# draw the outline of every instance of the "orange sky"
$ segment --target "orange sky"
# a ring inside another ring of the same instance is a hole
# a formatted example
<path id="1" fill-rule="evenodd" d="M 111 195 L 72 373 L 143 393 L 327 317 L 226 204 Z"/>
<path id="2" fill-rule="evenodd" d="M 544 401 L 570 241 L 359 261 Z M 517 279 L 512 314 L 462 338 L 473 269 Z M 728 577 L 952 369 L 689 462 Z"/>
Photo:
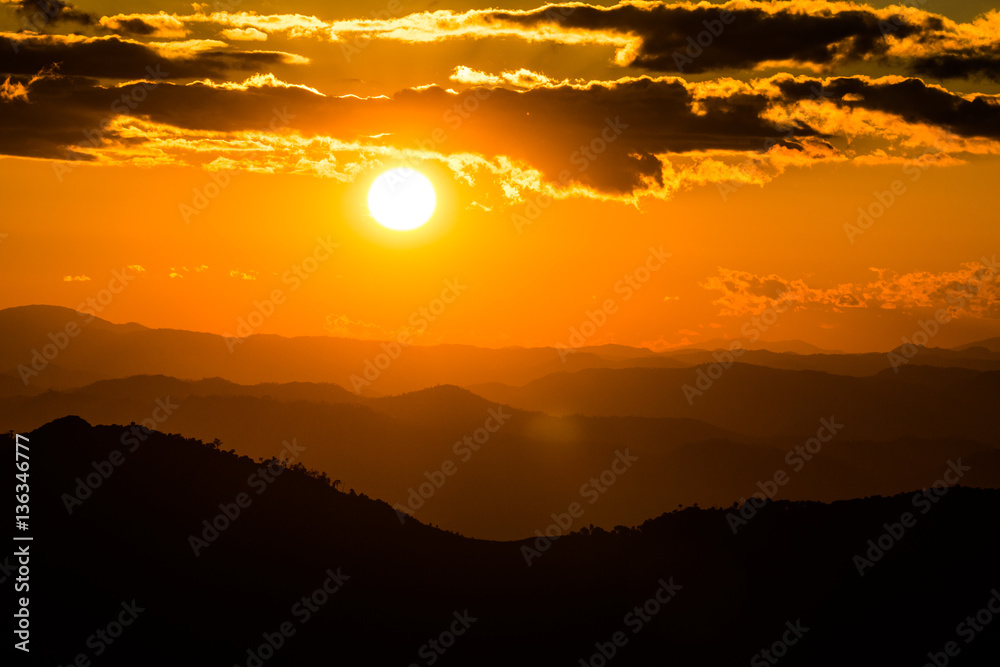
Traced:
<path id="1" fill-rule="evenodd" d="M 457 342 L 489 346 L 566 344 L 573 330 L 611 299 L 615 310 L 586 342 L 666 347 L 746 336 L 747 326 L 785 292 L 789 306 L 761 336 L 765 340 L 801 339 L 825 348 L 854 351 L 892 348 L 942 307 L 954 317 L 931 344 L 947 346 L 1000 334 L 995 199 L 1000 131 L 996 76 L 1000 55 L 1000 13 L 978 16 L 982 3 L 956 3 L 945 17 L 922 10 L 797 1 L 701 7 L 679 4 L 579 8 L 553 23 L 522 2 L 512 15 L 460 6 L 382 3 L 331 10 L 317 3 L 281 7 L 245 2 L 212 16 L 180 3 L 84 4 L 38 25 L 19 2 L 0 5 L 0 28 L 7 31 L 0 63 L 0 172 L 6 213 L 0 221 L 0 307 L 40 303 L 77 307 L 93 299 L 106 320 L 229 334 L 278 289 L 283 301 L 254 333 L 394 338 L 454 280 L 466 288 L 417 336 L 420 343 Z M 400 164 L 417 167 L 435 183 L 439 208 L 427 225 L 411 233 L 379 228 L 365 209 L 365 195 L 375 175 Z M 626 276 L 642 277 L 651 247 L 671 256 L 633 290 Z M 691 62 L 673 57 L 698 35 L 708 44 Z"/>

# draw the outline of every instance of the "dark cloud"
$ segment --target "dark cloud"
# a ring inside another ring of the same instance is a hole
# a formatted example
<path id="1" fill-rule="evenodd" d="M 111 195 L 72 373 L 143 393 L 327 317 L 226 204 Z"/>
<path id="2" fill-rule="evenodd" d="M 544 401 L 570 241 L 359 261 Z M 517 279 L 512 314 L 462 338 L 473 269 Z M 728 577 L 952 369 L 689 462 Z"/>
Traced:
<path id="1" fill-rule="evenodd" d="M 329 136 L 339 140 L 370 143 L 370 137 L 383 135 L 397 148 L 423 149 L 445 154 L 474 153 L 489 158 L 505 155 L 540 171 L 549 182 L 580 185 L 611 194 L 628 194 L 652 184 L 663 185 L 659 155 L 727 151 L 759 153 L 776 144 L 806 153 L 806 148 L 830 144 L 811 126 L 779 127 L 769 120 L 772 107 L 821 98 L 842 107 L 859 107 L 892 114 L 904 121 L 934 125 L 966 137 L 978 136 L 1000 139 L 1000 106 L 989 96 L 964 97 L 914 79 L 872 80 L 862 76 L 827 79 L 777 77 L 760 89 L 688 86 L 682 80 L 642 78 L 584 87 L 540 87 L 524 91 L 472 88 L 457 96 L 438 88 L 404 91 L 390 98 L 328 98 L 299 87 L 286 87 L 278 82 L 230 88 L 164 82 L 143 92 L 137 105 L 123 105 L 121 100 L 131 94 L 129 86 L 108 88 L 82 77 L 52 75 L 40 77 L 14 77 L 12 84 L 25 85 L 28 93 L 0 104 L 5 120 L 0 131 L 1 153 L 42 157 L 65 157 L 68 146 L 86 145 L 89 137 L 101 142 L 122 142 L 110 130 L 97 132 L 112 117 L 122 112 L 181 129 L 229 132 L 274 130 L 275 114 L 288 119 L 287 128 L 306 136 Z M 769 294 L 781 287 L 775 282 L 758 286 Z"/>
<path id="2" fill-rule="evenodd" d="M 18 13 L 22 17 L 25 27 L 36 31 L 40 31 L 49 25 L 57 23 L 70 23 L 85 26 L 98 24 L 98 16 L 78 9 L 70 3 L 59 0 L 21 0 L 14 4 Z"/>
<path id="3" fill-rule="evenodd" d="M 791 137 L 760 116 L 768 104 L 765 96 L 745 94 L 703 99 L 697 112 L 690 92 L 679 80 L 656 81 L 645 78 L 616 84 L 592 85 L 584 89 L 565 86 L 517 92 L 504 89 L 473 89 L 456 96 L 437 89 L 401 93 L 388 103 L 378 122 L 388 128 L 404 147 L 426 142 L 439 127 L 447 140 L 440 142 L 440 150 L 473 152 L 489 156 L 504 155 L 523 161 L 542 172 L 552 182 L 578 183 L 606 193 L 628 194 L 651 183 L 662 186 L 662 166 L 657 154 L 712 150 L 763 151 L 766 146 L 776 143 L 797 147 L 797 141 L 818 134 L 810 128 L 802 127 Z"/>
<path id="4" fill-rule="evenodd" d="M 701 100 L 698 112 L 693 111 L 691 94 L 681 82 L 641 80 L 607 86 L 540 88 L 520 93 L 502 89 L 472 89 L 457 96 L 436 88 L 401 93 L 390 99 L 326 98 L 302 89 L 266 86 L 233 91 L 204 85 L 161 84 L 142 96 L 143 100 L 130 113 L 179 128 L 220 131 L 268 130 L 278 108 L 292 115 L 291 128 L 306 135 L 326 135 L 349 141 L 388 132 L 395 147 L 423 148 L 444 153 L 475 153 L 490 157 L 505 155 L 539 170 L 549 181 L 583 185 L 608 193 L 629 193 L 651 183 L 662 185 L 662 166 L 656 154 L 717 149 L 761 151 L 771 142 L 796 147 L 799 139 L 817 134 L 802 126 L 791 136 L 760 117 L 768 102 L 764 96 L 745 95 Z M 3 111 L 9 118 L 0 134 L 0 151 L 40 157 L 64 157 L 66 145 L 79 145 L 85 136 L 98 136 L 103 142 L 120 139 L 105 131 L 97 135 L 92 131 L 113 114 L 114 103 L 128 93 L 128 87 L 107 89 L 80 78 L 56 77 L 28 85 L 28 101 L 8 102 Z"/>
<path id="5" fill-rule="evenodd" d="M 0 74 L 34 74 L 57 64 L 60 72 L 67 75 L 119 79 L 134 79 L 148 77 L 149 68 L 158 68 L 166 78 L 193 78 L 218 77 L 234 71 L 265 71 L 273 66 L 293 62 L 296 57 L 282 52 L 232 50 L 178 51 L 165 54 L 149 46 L 114 37 L 74 40 L 59 36 L 25 36 L 5 41 L 0 47 Z"/>
<path id="6" fill-rule="evenodd" d="M 1000 102 L 992 96 L 974 96 L 968 98 L 925 83 L 919 79 L 887 80 L 872 80 L 862 77 L 840 77 L 825 82 L 808 79 L 777 79 L 775 83 L 789 101 L 815 98 L 819 96 L 847 107 L 857 107 L 894 114 L 911 123 L 925 123 L 944 128 L 958 136 L 1000 139 Z"/>
<path id="7" fill-rule="evenodd" d="M 117 32 L 139 36 L 148 36 L 156 34 L 159 30 L 159 27 L 151 24 L 140 18 L 125 18 L 116 20 L 114 25 Z"/>
<path id="8" fill-rule="evenodd" d="M 923 12 L 896 14 L 883 10 L 862 8 L 842 11 L 816 9 L 815 4 L 791 2 L 779 10 L 764 5 L 725 9 L 729 6 L 621 5 L 608 8 L 570 5 L 541 9 L 527 13 L 495 12 L 488 16 L 497 21 L 528 26 L 556 24 L 569 29 L 611 31 L 639 36 L 641 41 L 629 64 L 657 72 L 693 74 L 729 69 L 749 69 L 768 61 L 788 61 L 804 65 L 830 67 L 865 60 L 903 68 L 910 73 L 942 79 L 984 78 L 1000 83 L 1000 45 L 956 50 L 939 44 L 957 38 L 939 16 Z M 896 40 L 912 39 L 919 47 L 907 58 L 890 58 L 889 46 Z"/>
<path id="9" fill-rule="evenodd" d="M 254 88 L 244 91 L 223 90 L 201 85 L 184 86 L 163 82 L 147 82 L 117 87 L 102 86 L 96 79 L 49 73 L 33 77 L 10 77 L 9 85 L 21 84 L 27 87 L 27 100 L 19 98 L 0 103 L 0 112 L 4 120 L 0 125 L 0 154 L 55 159 L 90 159 L 83 154 L 75 153 L 70 147 L 92 148 L 124 140 L 111 128 L 111 121 L 120 116 L 142 117 L 181 128 L 226 131 L 249 130 L 267 131 L 276 107 L 289 105 L 298 110 L 313 105 L 323 98 L 300 89 Z"/>
<path id="10" fill-rule="evenodd" d="M 915 74 L 942 79 L 966 79 L 983 78 L 995 82 L 1000 82 L 1000 48 L 994 47 L 983 49 L 970 49 L 954 52 L 937 54 L 915 59 L 911 67 Z"/>
<path id="11" fill-rule="evenodd" d="M 861 59 L 885 54 L 888 47 L 886 33 L 902 39 L 940 23 L 935 17 L 922 25 L 914 25 L 902 16 L 883 15 L 867 10 L 804 12 L 792 5 L 780 11 L 749 7 L 727 11 L 719 7 L 655 5 L 643 6 L 619 5 L 609 8 L 583 6 L 556 11 L 550 8 L 524 14 L 497 12 L 490 15 L 496 20 L 530 26 L 553 23 L 569 28 L 613 31 L 637 35 L 643 39 L 631 65 L 661 72 L 699 73 L 713 70 L 751 68 L 761 62 L 787 60 L 819 65 L 831 65 L 837 60 Z"/>
<path id="12" fill-rule="evenodd" d="M 0 104 L 4 121 L 0 125 L 0 150 L 3 154 L 30 157 L 91 159 L 66 149 L 67 145 L 80 145 L 84 140 L 83 130 L 101 127 L 102 118 L 110 115 L 110 99 L 106 105 L 96 104 L 94 97 L 100 89 L 94 80 L 75 77 L 43 76 L 32 80 L 12 78 L 12 82 L 27 85 L 41 103 L 34 103 L 18 99 Z"/>

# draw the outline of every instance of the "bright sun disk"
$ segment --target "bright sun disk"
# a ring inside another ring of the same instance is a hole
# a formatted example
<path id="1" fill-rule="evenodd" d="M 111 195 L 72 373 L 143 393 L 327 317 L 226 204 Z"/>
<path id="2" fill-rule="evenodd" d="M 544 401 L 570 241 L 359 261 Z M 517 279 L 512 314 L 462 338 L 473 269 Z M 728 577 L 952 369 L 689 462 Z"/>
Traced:
<path id="1" fill-rule="evenodd" d="M 370 188 L 367 201 L 369 210 L 372 216 L 378 223 L 387 228 L 400 231 L 411 230 L 421 226 L 429 220 L 436 207 L 436 193 L 430 180 L 418 171 L 409 168 L 401 167 L 388 170 L 377 177 Z"/>

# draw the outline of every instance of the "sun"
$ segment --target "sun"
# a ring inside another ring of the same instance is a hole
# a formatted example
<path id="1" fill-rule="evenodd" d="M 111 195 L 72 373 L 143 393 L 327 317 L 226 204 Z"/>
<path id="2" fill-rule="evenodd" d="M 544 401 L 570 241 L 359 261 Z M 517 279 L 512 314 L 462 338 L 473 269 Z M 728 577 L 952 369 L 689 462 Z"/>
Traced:
<path id="1" fill-rule="evenodd" d="M 437 203 L 435 190 L 430 180 L 419 172 L 411 168 L 399 167 L 380 174 L 374 181 L 368 193 L 367 203 L 371 215 L 378 223 L 387 228 L 402 231 L 415 229 L 426 223 L 434 212 Z"/>

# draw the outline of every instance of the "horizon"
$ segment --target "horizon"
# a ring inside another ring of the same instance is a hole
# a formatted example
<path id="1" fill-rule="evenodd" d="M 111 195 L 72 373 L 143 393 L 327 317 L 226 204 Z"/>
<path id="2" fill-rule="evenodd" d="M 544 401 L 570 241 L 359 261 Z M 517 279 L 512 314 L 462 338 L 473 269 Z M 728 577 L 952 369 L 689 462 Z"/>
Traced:
<path id="1" fill-rule="evenodd" d="M 913 345 L 919 348 L 954 350 L 973 347 L 981 343 L 987 343 L 1000 336 L 963 341 L 947 345 L 927 345 L 913 340 L 912 334 L 901 338 L 894 347 L 887 349 L 826 349 L 806 340 L 798 339 L 770 339 L 762 336 L 754 340 L 739 336 L 732 338 L 715 337 L 658 349 L 644 345 L 613 342 L 590 342 L 577 346 L 573 344 L 574 327 L 564 343 L 560 341 L 546 345 L 479 345 L 468 342 L 424 342 L 414 340 L 405 346 L 429 347 L 449 345 L 498 350 L 511 349 L 558 349 L 560 345 L 573 352 L 595 348 L 620 346 L 636 350 L 645 350 L 654 355 L 661 355 L 690 350 L 709 350 L 732 349 L 730 345 L 739 344 L 741 349 L 752 350 L 766 350 L 778 353 L 805 354 L 887 354 L 904 346 Z M 0 312 L 17 309 L 52 308 L 69 310 L 87 317 L 118 326 L 136 325 L 151 330 L 167 330 L 191 332 L 236 339 L 244 339 L 259 335 L 271 335 L 283 338 L 324 338 L 357 342 L 392 343 L 396 338 L 359 338 L 328 333 L 298 334 L 285 334 L 255 330 L 245 322 L 238 321 L 236 331 L 243 325 L 253 332 L 244 336 L 197 329 L 186 329 L 174 326 L 151 326 L 135 320 L 115 321 L 105 316 L 98 317 L 93 310 L 77 310 L 73 307 L 53 304 L 24 304 L 0 308 Z M 815 350 L 803 352 L 770 350 L 768 345 L 779 347 L 804 345 Z M 698 347 L 707 344 L 717 344 L 721 347 Z M 578 340 L 587 340 L 581 333 Z M 933 340 L 938 344 L 945 341 Z"/>

